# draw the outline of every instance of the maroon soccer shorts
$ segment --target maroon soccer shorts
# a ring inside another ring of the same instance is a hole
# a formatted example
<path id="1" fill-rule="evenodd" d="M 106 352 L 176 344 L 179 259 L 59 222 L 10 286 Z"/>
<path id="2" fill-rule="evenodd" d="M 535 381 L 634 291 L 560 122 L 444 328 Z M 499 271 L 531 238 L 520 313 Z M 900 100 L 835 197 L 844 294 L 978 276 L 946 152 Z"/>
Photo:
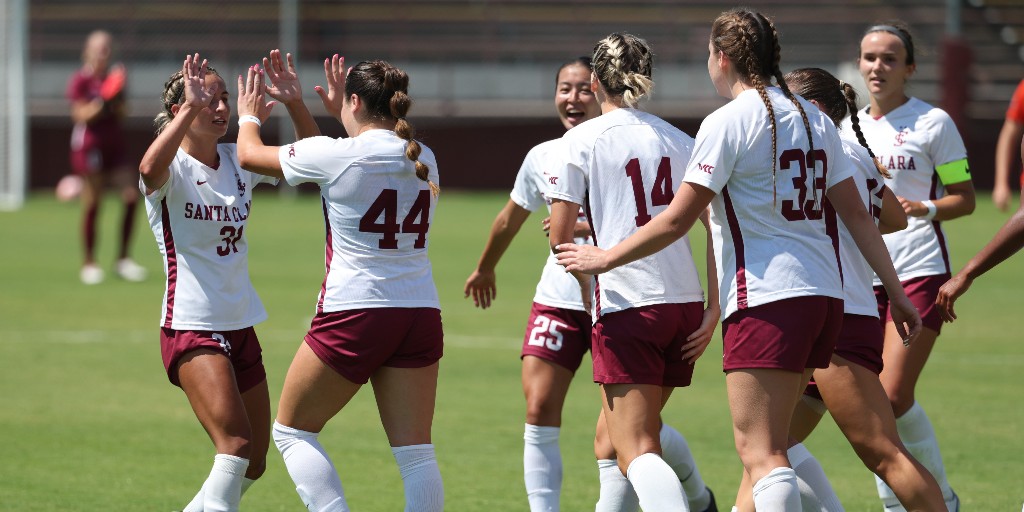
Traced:
<path id="1" fill-rule="evenodd" d="M 922 320 L 923 327 L 933 330 L 937 333 L 941 333 L 942 320 L 935 303 L 940 287 L 952 277 L 949 273 L 945 274 L 912 278 L 901 282 L 905 292 L 909 299 L 918 310 Z M 877 286 L 874 288 L 880 319 L 884 319 L 884 323 L 892 322 L 889 298 L 883 286 Z"/>
<path id="2" fill-rule="evenodd" d="M 688 387 L 692 378 L 693 366 L 682 359 L 682 348 L 688 336 L 699 327 L 703 314 L 703 303 L 659 304 L 637 307 L 602 315 L 594 326 L 592 349 L 595 382 L 603 384 L 646 384 L 676 387 Z"/>
<path id="3" fill-rule="evenodd" d="M 262 350 L 253 326 L 244 329 L 228 331 L 197 331 L 162 328 L 160 337 L 162 358 L 170 383 L 180 387 L 178 375 L 178 364 L 183 356 L 192 351 L 205 348 L 214 350 L 228 357 L 234 370 L 236 383 L 240 392 L 244 393 L 266 379 L 266 374 L 262 359 Z"/>
<path id="4" fill-rule="evenodd" d="M 443 332 L 440 311 L 435 308 L 367 308 L 317 314 L 304 340 L 323 362 L 347 379 L 358 384 L 365 384 L 379 367 L 412 368 L 427 367 L 439 361 L 443 352 Z"/>
<path id="5" fill-rule="evenodd" d="M 843 303 L 841 299 L 822 296 L 805 296 L 780 300 L 738 311 L 729 316 L 723 323 L 723 340 L 724 344 L 723 371 L 760 368 L 779 369 L 801 373 L 805 368 L 827 368 L 842 325 Z"/>
<path id="6" fill-rule="evenodd" d="M 585 354 L 590 350 L 592 321 L 590 315 L 584 311 L 552 307 L 534 302 L 532 306 L 523 343 L 521 357 L 534 356 L 556 364 L 574 372 L 578 369 Z"/>

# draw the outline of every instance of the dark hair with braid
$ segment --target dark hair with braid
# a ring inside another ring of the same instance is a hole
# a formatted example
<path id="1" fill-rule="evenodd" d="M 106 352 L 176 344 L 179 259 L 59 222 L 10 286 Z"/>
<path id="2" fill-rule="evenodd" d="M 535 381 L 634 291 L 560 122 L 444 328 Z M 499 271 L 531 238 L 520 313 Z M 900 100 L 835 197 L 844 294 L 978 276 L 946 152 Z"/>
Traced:
<path id="1" fill-rule="evenodd" d="M 627 33 L 613 33 L 596 43 L 592 59 L 593 70 L 605 91 L 612 96 L 621 96 L 626 107 L 635 108 L 642 98 L 651 94 L 654 84 L 652 79 L 653 59 L 651 48 L 645 40 Z"/>
<path id="2" fill-rule="evenodd" d="M 711 37 L 712 45 L 729 59 L 738 75 L 748 80 L 758 93 L 767 110 L 770 121 L 772 140 L 772 153 L 773 205 L 776 199 L 775 179 L 777 167 L 777 130 L 774 109 L 766 89 L 774 78 L 785 96 L 792 101 L 801 115 L 810 147 L 808 155 L 814 155 L 813 136 L 809 120 L 802 106 L 788 87 L 780 69 L 781 49 L 777 32 L 772 22 L 762 14 L 745 8 L 737 8 L 722 13 L 713 21 Z M 816 179 L 816 168 L 812 166 L 812 184 Z M 817 187 L 812 187 L 815 201 L 817 201 Z"/>
<path id="3" fill-rule="evenodd" d="M 154 119 L 155 134 L 159 135 L 175 116 L 172 110 L 172 106 L 181 104 L 184 100 L 184 80 L 182 72 L 180 70 L 173 73 L 165 83 L 163 92 L 161 96 L 162 110 Z M 220 77 L 219 73 L 213 67 L 208 65 L 207 68 L 207 75 L 212 74 Z"/>
<path id="4" fill-rule="evenodd" d="M 857 95 L 855 90 L 850 84 L 840 81 L 827 71 L 819 68 L 802 68 L 790 72 L 785 75 L 786 82 L 790 85 L 793 91 L 808 100 L 816 102 L 822 110 L 834 123 L 838 127 L 848 114 L 851 119 L 851 125 L 859 143 L 867 150 L 876 168 L 883 177 L 890 178 L 890 173 L 880 163 L 869 146 L 861 130 L 857 113 Z"/>
<path id="5" fill-rule="evenodd" d="M 346 100 L 354 94 L 360 97 L 366 107 L 367 115 L 376 120 L 385 121 L 396 120 L 394 134 L 408 142 L 406 148 L 406 157 L 415 164 L 415 172 L 417 177 L 428 184 L 433 195 L 438 196 L 440 188 L 429 179 L 429 167 L 418 160 L 422 148 L 414 138 L 415 130 L 405 117 L 413 101 L 408 95 L 409 77 L 405 72 L 383 60 L 361 62 L 352 67 L 346 78 L 345 91 Z"/>
<path id="6" fill-rule="evenodd" d="M 570 61 L 566 62 L 559 67 L 556 73 L 556 86 L 558 81 L 561 71 L 565 69 L 570 67 L 579 65 L 584 67 L 588 70 L 592 72 L 593 68 L 592 62 L 590 56 L 580 56 Z"/>

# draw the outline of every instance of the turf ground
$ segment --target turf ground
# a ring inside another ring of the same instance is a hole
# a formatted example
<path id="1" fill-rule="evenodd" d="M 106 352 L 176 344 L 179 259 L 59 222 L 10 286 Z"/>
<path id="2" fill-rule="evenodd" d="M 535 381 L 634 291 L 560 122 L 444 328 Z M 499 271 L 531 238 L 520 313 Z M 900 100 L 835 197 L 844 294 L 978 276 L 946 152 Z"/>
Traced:
<path id="1" fill-rule="evenodd" d="M 162 289 L 161 261 L 142 212 L 134 243 L 136 259 L 150 270 L 151 279 L 139 285 L 112 279 L 92 288 L 79 284 L 78 206 L 35 194 L 21 212 L 0 214 L 0 440 L 0 509 L 7 511 L 166 511 L 182 507 L 203 483 L 214 451 L 180 391 L 167 382 L 160 360 L 157 327 Z M 492 220 L 508 195 L 444 191 L 432 230 L 430 245 L 446 331 L 446 354 L 442 361 L 434 439 L 445 484 L 447 511 L 527 511 L 521 473 L 523 409 L 518 355 L 524 324 L 546 247 L 538 214 L 531 218 L 498 267 L 499 293 L 495 307 L 482 312 L 462 297 L 462 285 L 475 264 Z M 1014 331 L 1024 284 L 1024 255 L 1019 255 L 981 278 L 958 304 L 960 320 L 945 329 L 919 386 L 919 397 L 935 424 L 950 478 L 967 511 L 1017 511 L 1024 499 L 1021 433 L 1024 429 L 1024 335 Z M 285 200 L 272 193 L 258 193 L 249 233 L 251 276 L 271 316 L 258 326 L 274 404 L 288 364 L 308 325 L 322 274 L 322 217 L 316 196 Z M 693 385 L 674 394 L 663 417 L 686 435 L 704 476 L 727 511 L 739 479 L 739 465 L 733 446 L 720 361 L 720 339 L 716 339 L 698 364 Z M 352 508 L 358 511 L 402 510 L 401 484 L 369 391 L 365 390 L 326 427 L 321 439 L 337 464 Z M 587 359 L 566 403 L 561 441 L 564 460 L 563 511 L 592 510 L 598 488 L 590 441 L 599 402 Z M 849 511 L 879 510 L 873 480 L 828 419 L 808 441 Z M 975 253 L 1006 219 L 984 195 L 974 215 L 946 224 L 956 269 Z M 271 446 L 267 473 L 242 500 L 244 511 L 270 511 L 303 509 L 277 452 Z M 119 212 L 111 197 L 101 213 L 100 259 L 109 269 Z M 694 255 L 702 260 L 702 234 L 694 242 Z"/>

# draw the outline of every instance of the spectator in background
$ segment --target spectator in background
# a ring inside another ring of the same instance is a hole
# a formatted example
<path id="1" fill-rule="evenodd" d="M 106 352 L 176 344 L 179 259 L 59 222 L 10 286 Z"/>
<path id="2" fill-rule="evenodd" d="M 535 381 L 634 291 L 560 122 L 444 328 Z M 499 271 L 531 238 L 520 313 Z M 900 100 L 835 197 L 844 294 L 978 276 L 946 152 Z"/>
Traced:
<path id="1" fill-rule="evenodd" d="M 121 131 L 121 119 L 124 114 L 124 90 L 126 74 L 123 65 L 110 65 L 112 37 L 107 31 L 96 30 L 87 37 L 82 54 L 83 66 L 72 75 L 67 88 L 67 96 L 71 103 L 71 117 L 75 124 L 71 135 L 70 158 L 73 173 L 81 178 L 81 197 L 83 209 L 82 234 L 84 246 L 84 260 L 80 275 L 82 282 L 88 285 L 98 284 L 104 279 L 104 270 L 96 263 L 95 252 L 97 237 L 96 225 L 104 186 L 110 180 L 115 180 L 120 187 L 124 211 L 120 236 L 120 247 L 115 268 L 116 274 L 127 281 L 143 281 L 147 272 L 129 257 L 129 248 L 139 194 L 129 168 L 124 165 L 124 138 Z"/>
<path id="2" fill-rule="evenodd" d="M 992 195 L 994 203 L 1002 211 L 1006 211 L 1012 194 L 1010 184 L 1011 168 L 1015 161 L 1016 151 L 1024 136 L 1024 80 L 1022 80 L 1012 96 L 998 140 L 996 150 L 994 186 Z M 1022 185 L 1024 185 L 1024 172 L 1020 176 Z"/>

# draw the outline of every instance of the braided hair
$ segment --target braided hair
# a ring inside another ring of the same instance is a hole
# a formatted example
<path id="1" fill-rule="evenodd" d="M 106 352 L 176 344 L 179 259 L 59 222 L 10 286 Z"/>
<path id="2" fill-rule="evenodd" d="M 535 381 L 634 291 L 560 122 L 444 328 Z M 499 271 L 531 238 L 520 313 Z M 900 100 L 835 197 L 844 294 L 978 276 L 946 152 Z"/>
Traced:
<path id="1" fill-rule="evenodd" d="M 848 114 L 851 119 L 851 125 L 859 143 L 866 149 L 879 173 L 886 178 L 890 178 L 891 174 L 878 160 L 869 146 L 860 127 L 857 111 L 857 97 L 855 89 L 849 84 L 839 80 L 827 71 L 819 68 L 802 68 L 790 72 L 785 75 L 786 82 L 791 85 L 794 92 L 808 100 L 814 100 L 837 127 Z"/>
<path id="2" fill-rule="evenodd" d="M 651 94 L 654 86 L 652 78 L 653 54 L 649 45 L 645 40 L 627 33 L 613 33 L 603 39 L 596 44 L 592 58 L 593 70 L 604 89 L 612 96 L 621 96 L 626 107 L 635 108 L 642 98 Z"/>
<path id="3" fill-rule="evenodd" d="M 715 48 L 723 53 L 733 64 L 735 70 L 740 77 L 749 80 L 759 95 L 767 110 L 770 122 L 772 139 L 772 154 L 777 156 L 777 128 L 774 109 L 766 89 L 774 78 L 785 96 L 793 102 L 802 117 L 810 147 L 808 155 L 814 155 L 813 138 L 809 120 L 806 113 L 794 94 L 790 90 L 780 69 L 781 48 L 777 31 L 772 22 L 760 13 L 744 8 L 736 8 L 719 15 L 712 24 L 711 42 Z M 773 194 L 773 205 L 776 200 L 776 184 L 777 158 L 773 155 L 772 166 Z M 811 166 L 813 184 L 816 180 L 816 167 Z M 815 202 L 818 202 L 817 187 L 812 187 Z"/>
<path id="4" fill-rule="evenodd" d="M 347 98 L 354 94 L 359 96 L 366 105 L 368 114 L 371 118 L 381 121 L 396 120 L 394 132 L 397 136 L 407 141 L 405 156 L 415 164 L 415 174 L 421 180 L 427 182 L 432 194 L 436 197 L 440 191 L 439 187 L 429 179 L 429 167 L 418 160 L 422 150 L 420 144 L 414 139 L 415 130 L 405 117 L 413 101 L 408 95 L 409 77 L 405 72 L 383 60 L 362 61 L 352 67 L 346 78 L 345 93 Z"/>

